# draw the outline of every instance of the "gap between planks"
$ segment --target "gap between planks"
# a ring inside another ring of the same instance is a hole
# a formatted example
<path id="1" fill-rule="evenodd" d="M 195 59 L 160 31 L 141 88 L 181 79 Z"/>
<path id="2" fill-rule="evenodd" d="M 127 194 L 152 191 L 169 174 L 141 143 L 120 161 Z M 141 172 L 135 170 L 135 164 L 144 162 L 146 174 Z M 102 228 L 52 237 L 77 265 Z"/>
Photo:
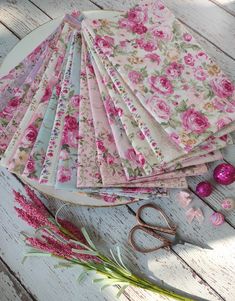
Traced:
<path id="1" fill-rule="evenodd" d="M 208 40 L 208 42 L 209 42 L 215 46 L 215 47 L 221 51 L 226 55 L 228 55 L 216 45 L 212 43 L 212 42 Z M 33 4 L 44 13 L 47 15 L 45 12 L 46 11 L 44 11 L 37 6 L 33 3 L 33 2 L 29 1 Z M 199 35 L 205 39 L 206 39 L 205 37 L 198 32 L 197 32 Z M 191 29 L 195 32 L 196 32 L 192 27 Z M 13 31 L 12 33 L 16 36 L 17 36 Z M 207 205 L 207 206 L 211 207 L 211 205 L 208 205 L 208 202 Z M 47 16 L 51 19 L 52 19 L 49 15 Z M 97 4 L 95 5 L 98 7 L 99 7 Z M 11 31 L 7 26 L 6 27 Z M 212 1 L 210 2 L 214 2 L 216 1 Z M 90 1 L 93 3 L 95 2 Z M 188 26 L 187 23 L 186 26 Z M 234 59 L 233 57 L 232 59 Z M 182 20 L 181 21 L 182 23 Z"/>
<path id="2" fill-rule="evenodd" d="M 15 290 L 17 294 L 21 299 L 23 301 L 37 301 L 36 299 L 31 293 L 24 285 L 17 275 L 11 269 L 4 260 L 0 257 L 0 272 L 2 272 L 6 273 L 9 278 L 14 286 L 13 289 L 15 289 Z"/>
<path id="3" fill-rule="evenodd" d="M 228 13 L 235 17 L 235 11 L 231 9 L 225 5 L 223 5 L 220 1 L 214 0 L 208 0 L 213 3 Z"/>

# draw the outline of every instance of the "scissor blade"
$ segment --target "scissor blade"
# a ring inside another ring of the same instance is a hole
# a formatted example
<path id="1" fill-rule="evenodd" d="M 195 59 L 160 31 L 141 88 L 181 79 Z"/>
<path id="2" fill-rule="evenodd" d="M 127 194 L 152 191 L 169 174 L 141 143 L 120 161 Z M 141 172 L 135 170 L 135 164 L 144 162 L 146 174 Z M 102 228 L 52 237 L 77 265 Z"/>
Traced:
<path id="1" fill-rule="evenodd" d="M 195 248 L 195 246 L 200 248 L 203 249 L 213 250 L 214 249 L 206 244 L 204 244 L 200 243 L 200 244 L 190 241 L 178 240 L 177 242 L 178 244 L 189 245 L 193 247 L 194 246 Z"/>

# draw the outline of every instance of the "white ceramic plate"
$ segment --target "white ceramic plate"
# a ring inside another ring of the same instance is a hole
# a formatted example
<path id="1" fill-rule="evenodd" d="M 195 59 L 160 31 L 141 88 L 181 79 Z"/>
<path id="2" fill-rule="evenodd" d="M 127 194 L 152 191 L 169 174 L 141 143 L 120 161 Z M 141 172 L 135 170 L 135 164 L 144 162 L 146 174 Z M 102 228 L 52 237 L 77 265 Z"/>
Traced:
<path id="1" fill-rule="evenodd" d="M 35 48 L 48 36 L 58 27 L 63 18 L 64 17 L 60 17 L 56 19 L 44 24 L 30 33 L 16 45 L 6 57 L 2 64 L 0 68 L 0 77 L 6 74 L 17 65 Z M 58 190 L 52 187 L 39 184 L 25 177 L 21 177 L 22 180 L 38 190 L 50 196 L 72 203 L 82 205 L 95 207 L 123 205 L 130 202 L 121 203 L 115 202 L 114 204 L 93 198 L 81 195 L 77 193 L 73 192 Z M 111 11 L 88 11 L 82 13 L 89 18 L 109 18 L 117 14 L 117 12 Z"/>

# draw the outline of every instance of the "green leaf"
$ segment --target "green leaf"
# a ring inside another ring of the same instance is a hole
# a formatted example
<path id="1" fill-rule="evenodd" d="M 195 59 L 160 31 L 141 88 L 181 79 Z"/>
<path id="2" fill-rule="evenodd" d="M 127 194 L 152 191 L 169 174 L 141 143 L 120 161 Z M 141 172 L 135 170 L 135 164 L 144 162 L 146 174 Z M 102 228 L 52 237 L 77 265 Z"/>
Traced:
<path id="1" fill-rule="evenodd" d="M 74 90 L 73 90 L 69 92 L 69 98 L 71 98 L 74 94 Z"/>
<path id="2" fill-rule="evenodd" d="M 87 245 L 75 240 L 71 239 L 69 241 L 74 243 L 88 250 L 93 251 L 93 249 L 89 248 Z"/>
<path id="3" fill-rule="evenodd" d="M 177 112 L 182 112 L 186 111 L 187 107 L 187 104 L 185 100 L 182 100 L 180 104 L 181 105 L 179 105 L 175 108 Z"/>
<path id="4" fill-rule="evenodd" d="M 97 249 L 95 245 L 94 245 L 87 232 L 85 228 L 83 227 L 82 226 L 81 230 L 86 240 L 90 246 L 92 248 L 97 251 Z"/>
<path id="5" fill-rule="evenodd" d="M 97 283 L 105 281 L 110 278 L 95 278 L 97 279 L 93 279 L 92 283 L 93 281 L 93 283 Z"/>
<path id="6" fill-rule="evenodd" d="M 117 252 L 118 258 L 123 268 L 130 273 L 131 276 L 132 272 L 131 274 L 127 268 L 124 264 L 122 260 L 121 255 L 120 247 L 118 245 L 117 248 Z"/>
<path id="7" fill-rule="evenodd" d="M 128 286 L 129 285 L 125 285 L 121 287 L 118 292 L 116 296 L 117 298 L 121 298 L 120 297 L 124 292 L 125 290 Z"/>
<path id="8" fill-rule="evenodd" d="M 61 263 L 54 265 L 54 268 L 57 268 L 55 269 L 60 268 L 70 268 L 74 266 L 75 264 L 76 266 L 76 263 L 64 262 L 65 263 Z"/>
<path id="9" fill-rule="evenodd" d="M 83 281 L 88 275 L 87 271 L 83 271 L 79 276 L 77 279 L 77 280 L 80 285 Z"/>
<path id="10" fill-rule="evenodd" d="M 95 252 L 87 250 L 84 250 L 72 249 L 73 252 L 79 254 L 85 254 L 94 256 L 98 256 L 99 255 Z"/>

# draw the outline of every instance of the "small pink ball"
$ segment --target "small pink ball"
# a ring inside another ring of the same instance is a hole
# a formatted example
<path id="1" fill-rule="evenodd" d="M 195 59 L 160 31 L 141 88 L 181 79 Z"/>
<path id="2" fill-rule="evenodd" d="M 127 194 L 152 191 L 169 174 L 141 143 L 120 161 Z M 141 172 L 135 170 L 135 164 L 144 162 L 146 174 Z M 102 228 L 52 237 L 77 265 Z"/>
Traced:
<path id="1" fill-rule="evenodd" d="M 225 198 L 221 204 L 222 208 L 226 210 L 231 210 L 235 208 L 235 201 L 231 198 L 227 198 L 226 200 Z"/>
<path id="2" fill-rule="evenodd" d="M 196 193 L 201 197 L 207 197 L 211 194 L 213 189 L 212 190 L 212 186 L 209 182 L 205 181 L 206 182 L 200 182 L 196 187 Z"/>
<path id="3" fill-rule="evenodd" d="M 228 185 L 232 184 L 235 180 L 235 168 L 233 165 L 225 163 L 221 163 L 223 164 L 219 164 L 215 169 L 213 174 L 216 182 L 222 185 Z"/>
<path id="4" fill-rule="evenodd" d="M 215 226 L 218 226 L 224 223 L 224 215 L 222 213 L 218 212 L 214 212 L 211 216 L 210 219 L 211 223 Z"/>

